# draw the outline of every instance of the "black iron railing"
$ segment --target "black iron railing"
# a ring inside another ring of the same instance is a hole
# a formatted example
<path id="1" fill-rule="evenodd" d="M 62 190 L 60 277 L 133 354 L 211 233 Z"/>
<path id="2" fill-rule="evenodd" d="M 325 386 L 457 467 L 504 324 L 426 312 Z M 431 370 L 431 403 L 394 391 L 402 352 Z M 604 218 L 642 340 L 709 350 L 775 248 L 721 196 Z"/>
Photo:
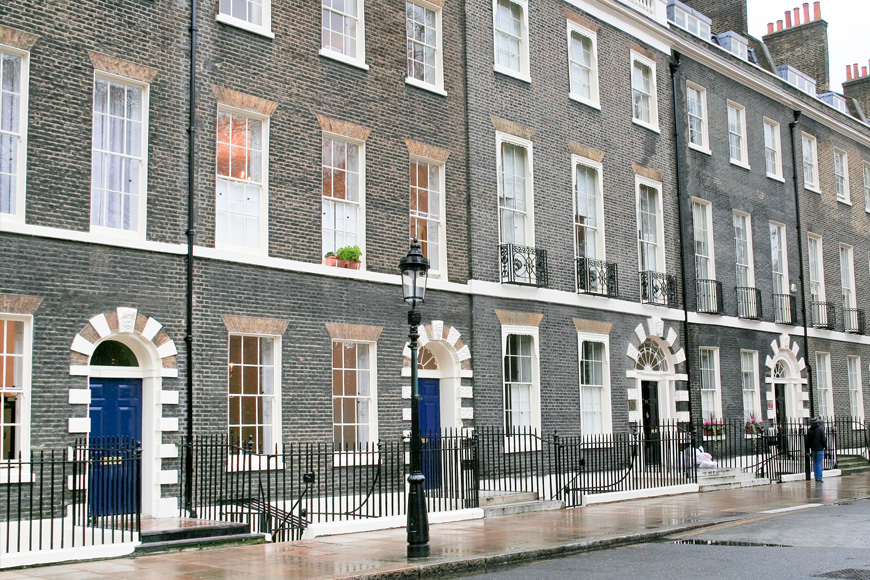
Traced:
<path id="1" fill-rule="evenodd" d="M 864 334 L 866 322 L 865 319 L 865 313 L 862 309 L 852 308 L 843 309 L 843 314 L 844 332 L 855 334 Z"/>
<path id="2" fill-rule="evenodd" d="M 501 244 L 500 249 L 501 279 L 503 283 L 544 287 L 548 287 L 547 260 L 547 254 L 546 250 L 512 244 Z"/>
<path id="3" fill-rule="evenodd" d="M 812 325 L 815 328 L 833 330 L 835 326 L 836 319 L 835 308 L 834 304 L 830 302 L 818 301 L 810 301 L 810 306 Z"/>
<path id="4" fill-rule="evenodd" d="M 698 279 L 696 283 L 697 312 L 701 313 L 716 314 L 722 314 L 724 310 L 723 306 L 722 285 L 720 281 L 708 279 Z"/>
<path id="5" fill-rule="evenodd" d="M 582 257 L 576 259 L 576 268 L 578 292 L 614 297 L 618 296 L 618 267 L 616 263 Z"/>
<path id="6" fill-rule="evenodd" d="M 670 306 L 676 306 L 676 283 L 673 275 L 651 271 L 640 271 L 639 274 L 641 294 L 641 302 L 646 303 Z"/>
<path id="7" fill-rule="evenodd" d="M 780 324 L 796 324 L 796 300 L 794 296 L 790 294 L 773 294 L 774 322 Z"/>
<path id="8" fill-rule="evenodd" d="M 743 319 L 756 320 L 761 319 L 763 315 L 762 310 L 762 305 L 761 292 L 757 288 L 751 287 L 736 287 L 737 303 L 737 309 L 738 317 Z"/>

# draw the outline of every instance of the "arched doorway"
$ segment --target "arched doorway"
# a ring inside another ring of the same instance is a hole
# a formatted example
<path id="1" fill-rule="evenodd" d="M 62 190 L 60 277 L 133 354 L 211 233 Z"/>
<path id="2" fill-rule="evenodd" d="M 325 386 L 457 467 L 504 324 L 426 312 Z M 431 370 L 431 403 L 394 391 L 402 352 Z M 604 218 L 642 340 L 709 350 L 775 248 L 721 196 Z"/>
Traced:
<path id="1" fill-rule="evenodd" d="M 767 418 L 773 419 L 780 430 L 784 428 L 789 422 L 797 421 L 809 417 L 808 401 L 809 393 L 804 391 L 804 386 L 808 380 L 800 376 L 806 365 L 803 358 L 798 359 L 799 347 L 797 343 L 793 343 L 787 334 L 783 334 L 779 340 L 772 343 L 772 356 L 767 357 L 765 365 L 769 370 L 770 375 L 764 379 L 768 386 L 767 399 L 768 403 Z"/>

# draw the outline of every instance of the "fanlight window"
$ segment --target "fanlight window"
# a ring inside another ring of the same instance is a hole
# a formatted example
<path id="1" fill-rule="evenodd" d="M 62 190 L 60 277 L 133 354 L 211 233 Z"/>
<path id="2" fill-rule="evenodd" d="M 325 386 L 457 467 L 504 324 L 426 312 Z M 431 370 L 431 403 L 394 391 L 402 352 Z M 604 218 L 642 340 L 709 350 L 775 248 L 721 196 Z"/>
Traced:
<path id="1" fill-rule="evenodd" d="M 789 375 L 786 367 L 782 360 L 776 363 L 773 372 L 773 378 L 785 378 Z"/>
<path id="2" fill-rule="evenodd" d="M 668 370 L 668 364 L 665 352 L 658 343 L 648 338 L 638 349 L 638 355 L 636 367 L 637 370 L 652 371 L 661 371 L 663 372 Z"/>
<path id="3" fill-rule="evenodd" d="M 92 354 L 90 364 L 94 366 L 113 366 L 136 367 L 140 366 L 136 356 L 129 347 L 120 342 L 111 340 L 107 340 L 99 344 Z"/>
<path id="4" fill-rule="evenodd" d="M 439 370 L 437 360 L 428 348 L 424 347 L 419 349 L 418 354 L 418 369 L 425 370 Z"/>

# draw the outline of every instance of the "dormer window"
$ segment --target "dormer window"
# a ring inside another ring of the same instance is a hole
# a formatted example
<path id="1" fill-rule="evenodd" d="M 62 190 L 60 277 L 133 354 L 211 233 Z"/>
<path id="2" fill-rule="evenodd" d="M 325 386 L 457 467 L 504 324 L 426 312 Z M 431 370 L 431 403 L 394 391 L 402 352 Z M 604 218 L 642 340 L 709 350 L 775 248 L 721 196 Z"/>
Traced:
<path id="1" fill-rule="evenodd" d="M 711 19 L 696 11 L 678 0 L 672 0 L 668 3 L 667 10 L 668 20 L 677 26 L 709 42 L 711 41 Z"/>
<path id="2" fill-rule="evenodd" d="M 800 90 L 816 98 L 816 81 L 812 78 L 791 66 L 787 65 L 783 65 L 776 68 L 778 75 L 792 85 L 796 87 Z"/>
<path id="3" fill-rule="evenodd" d="M 748 40 L 744 37 L 732 31 L 731 31 L 717 35 L 716 39 L 720 46 L 733 54 L 742 60 L 748 61 Z"/>
<path id="4" fill-rule="evenodd" d="M 819 99 L 841 112 L 847 115 L 850 115 L 846 100 L 843 96 L 831 92 L 819 95 L 818 96 Z"/>

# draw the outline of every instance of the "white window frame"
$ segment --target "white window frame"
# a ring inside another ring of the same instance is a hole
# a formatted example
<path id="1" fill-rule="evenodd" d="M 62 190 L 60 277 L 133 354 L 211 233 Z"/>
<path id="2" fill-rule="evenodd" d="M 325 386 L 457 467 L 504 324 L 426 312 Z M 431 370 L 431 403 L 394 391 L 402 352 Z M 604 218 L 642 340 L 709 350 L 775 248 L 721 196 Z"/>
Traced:
<path id="1" fill-rule="evenodd" d="M 712 202 L 694 197 L 692 198 L 693 220 L 693 233 L 695 264 L 695 269 L 696 279 L 716 280 L 716 274 L 714 241 L 712 217 Z M 698 262 L 699 258 L 707 259 L 708 265 L 708 275 L 702 278 L 699 274 Z M 699 254 L 699 234 L 703 235 L 707 248 L 707 255 Z M 699 225 L 697 218 L 695 208 L 703 208 L 703 223 Z"/>
<path id="2" fill-rule="evenodd" d="M 857 307 L 856 286 L 854 263 L 854 256 L 853 247 L 842 243 L 839 246 L 840 268 L 840 273 L 842 293 L 842 301 L 843 315 L 844 321 L 846 315 L 845 308 L 853 309 Z"/>
<path id="3" fill-rule="evenodd" d="M 639 175 L 635 175 L 635 188 L 636 198 L 635 202 L 636 216 L 636 220 L 638 235 L 638 271 L 644 271 L 642 265 L 643 261 L 641 255 L 642 250 L 641 243 L 641 223 L 640 214 L 641 208 L 640 204 L 641 190 L 641 186 L 646 186 L 656 190 L 657 194 L 656 205 L 656 226 L 657 230 L 656 235 L 656 269 L 651 271 L 662 273 L 667 273 L 665 259 L 666 255 L 665 248 L 663 212 L 663 190 L 661 182 L 646 178 Z"/>
<path id="4" fill-rule="evenodd" d="M 809 281 L 810 299 L 822 302 L 826 301 L 826 290 L 824 272 L 823 238 L 817 234 L 808 233 L 807 249 Z"/>
<path id="5" fill-rule="evenodd" d="M 539 328 L 535 326 L 502 325 L 501 356 L 502 378 L 502 415 L 501 422 L 508 428 L 506 421 L 506 398 L 507 378 L 504 374 L 504 362 L 507 352 L 507 340 L 510 335 L 519 335 L 530 336 L 532 341 L 532 358 L 531 362 L 532 382 L 530 386 L 530 429 L 540 432 L 541 426 L 540 366 L 539 343 Z M 505 448 L 507 452 L 523 450 L 513 443 Z M 511 437 L 506 437 L 509 441 L 515 439 Z"/>
<path id="6" fill-rule="evenodd" d="M 370 405 L 369 412 L 370 414 L 368 426 L 369 431 L 367 440 L 363 442 L 357 441 L 358 446 L 362 443 L 364 448 L 371 448 L 371 445 L 377 442 L 379 438 L 378 399 L 378 388 L 377 384 L 378 372 L 377 362 L 378 358 L 377 347 L 377 343 L 373 341 L 367 341 L 340 339 L 333 339 L 330 344 L 330 369 L 334 371 L 332 353 L 336 343 L 343 344 L 364 344 L 369 346 L 369 387 L 370 393 L 369 397 Z M 331 421 L 331 428 L 334 430 L 332 436 L 334 444 L 341 443 L 334 440 L 334 431 L 336 424 L 336 420 L 333 410 Z M 330 403 L 332 403 L 335 396 L 333 391 L 334 387 L 331 379 L 330 384 L 331 389 L 330 398 Z M 350 449 L 346 451 L 354 451 Z"/>
<path id="7" fill-rule="evenodd" d="M 139 170 L 139 179 L 137 199 L 137 217 L 135 229 L 129 230 L 94 224 L 93 205 L 93 194 L 95 187 L 93 180 L 94 147 L 93 132 L 91 142 L 92 167 L 91 172 L 91 190 L 90 231 L 97 234 L 114 237 L 120 237 L 141 240 L 145 239 L 147 220 L 147 190 L 149 111 L 149 84 L 101 71 L 95 71 L 92 85 L 94 92 L 92 96 L 91 106 L 92 122 L 96 113 L 95 106 L 96 84 L 99 80 L 110 83 L 118 84 L 139 89 L 142 94 L 141 106 L 142 110 L 141 132 L 139 145 L 141 154 L 138 160 Z M 124 153 L 123 157 L 132 157 Z"/>
<path id="8" fill-rule="evenodd" d="M 405 80 L 407 84 L 445 96 L 447 95 L 444 89 L 443 56 L 442 9 L 440 5 L 422 0 L 406 0 L 406 6 L 412 4 L 429 11 L 434 12 L 435 18 L 435 37 L 434 56 L 435 60 L 434 65 L 434 82 L 430 83 L 413 77 L 406 71 Z M 407 10 L 406 12 L 406 49 L 407 44 L 410 40 L 407 35 Z M 406 52 L 406 64 L 410 62 L 407 56 L 407 49 Z"/>
<path id="9" fill-rule="evenodd" d="M 688 137 L 688 147 L 706 154 L 711 155 L 708 125 L 707 92 L 705 88 L 691 82 L 687 81 L 686 102 Z M 689 105 L 690 99 L 690 95 L 689 91 L 695 91 L 698 95 L 698 100 L 701 110 L 700 115 L 694 114 Z M 695 143 L 692 139 L 692 133 L 691 124 L 693 119 L 696 119 L 700 125 L 700 143 Z"/>
<path id="10" fill-rule="evenodd" d="M 578 371 L 580 418 L 581 431 L 585 437 L 610 434 L 613 430 L 612 423 L 611 394 L 609 337 L 609 335 L 605 334 L 578 332 Z M 583 381 L 582 356 L 584 342 L 597 342 L 603 344 L 602 378 L 602 385 L 600 385 L 601 407 L 601 432 L 590 433 L 587 429 L 583 418 L 587 411 L 584 407 L 584 398 L 583 394 L 584 388 L 599 388 L 599 385 L 585 385 Z"/>
<path id="11" fill-rule="evenodd" d="M 784 180 L 782 173 L 782 153 L 780 124 L 764 116 L 763 123 L 765 146 L 765 165 L 767 177 L 783 182 Z M 774 156 L 773 167 L 773 171 L 770 170 L 769 156 Z"/>
<path id="12" fill-rule="evenodd" d="M 439 213 L 437 221 L 438 227 L 437 236 L 438 250 L 437 255 L 439 267 L 432 267 L 427 274 L 429 278 L 436 278 L 447 279 L 447 259 L 446 236 L 446 198 L 445 191 L 446 179 L 445 175 L 446 165 L 445 163 L 421 156 L 411 155 L 409 159 L 409 171 L 410 169 L 410 163 L 424 163 L 438 168 L 438 181 L 439 205 L 438 209 Z M 409 205 L 409 220 L 411 216 L 410 213 L 410 202 Z M 409 196 L 411 186 L 409 182 Z"/>
<path id="13" fill-rule="evenodd" d="M 599 91 L 598 62 L 597 33 L 590 30 L 570 20 L 567 20 L 568 63 L 569 71 L 569 96 L 571 99 L 597 109 L 601 108 Z M 590 41 L 589 90 L 590 94 L 588 97 L 576 92 L 572 91 L 573 81 L 573 76 L 572 71 L 574 70 L 575 62 L 572 58 L 573 37 L 576 35 L 583 37 Z"/>
<path id="14" fill-rule="evenodd" d="M 738 216 L 744 219 L 746 238 L 746 252 L 748 264 L 739 264 L 738 258 L 737 245 L 741 242 L 736 234 L 736 227 L 734 232 L 735 246 L 735 280 L 737 280 L 737 269 L 742 266 L 747 268 L 747 287 L 755 288 L 754 267 L 754 259 L 753 248 L 751 215 L 747 213 L 734 210 L 732 216 L 732 226 L 734 223 L 734 219 Z"/>
<path id="15" fill-rule="evenodd" d="M 761 405 L 760 392 L 760 380 L 758 358 L 758 351 L 750 350 L 740 349 L 741 379 L 743 399 L 744 420 L 748 422 L 750 415 L 763 420 L 764 419 Z M 753 385 L 751 389 L 746 388 L 747 374 Z M 751 367 L 747 368 L 745 364 L 747 355 L 751 363 Z M 751 408 L 747 408 L 747 397 L 751 397 Z"/>
<path id="16" fill-rule="evenodd" d="M 282 366 L 281 362 L 282 344 L 281 336 L 277 335 L 231 332 L 227 338 L 227 362 L 228 366 L 227 385 L 227 430 L 231 427 L 229 420 L 229 405 L 231 394 L 230 389 L 229 367 L 233 365 L 230 360 L 232 350 L 230 344 L 232 337 L 240 337 L 244 343 L 244 337 L 253 337 L 259 339 L 269 339 L 273 340 L 272 385 L 272 395 L 266 395 L 262 393 L 256 396 L 263 398 L 270 396 L 272 400 L 272 412 L 271 425 L 266 429 L 264 424 L 264 435 L 263 449 L 254 453 L 270 454 L 275 452 L 276 448 L 280 450 L 282 446 L 282 424 L 281 419 L 282 397 L 281 393 L 282 377 Z M 240 396 L 245 397 L 243 379 L 240 379 L 241 392 Z M 244 449 L 244 437 L 240 435 Z M 230 454 L 233 455 L 243 455 L 240 453 Z M 242 367 L 248 366 L 242 363 Z M 261 367 L 258 363 L 256 367 Z"/>
<path id="17" fill-rule="evenodd" d="M 865 206 L 865 212 L 870 213 L 870 163 L 865 162 L 862 164 L 863 182 L 863 187 Z"/>
<path id="18" fill-rule="evenodd" d="M 33 321 L 32 316 L 2 313 L 0 317 L 0 324 L 7 321 L 23 323 L 22 337 L 21 368 L 21 388 L 15 390 L 18 395 L 18 417 L 17 422 L 20 426 L 16 438 L 16 445 L 13 453 L 16 459 L 20 456 L 23 461 L 29 461 L 31 448 L 31 414 L 32 370 Z M 13 468 L 14 462 L 10 462 L 0 459 L 0 484 L 10 482 L 29 481 L 29 473 L 19 473 L 18 468 Z M 0 372 L 5 372 L 1 361 L 0 363 Z"/>
<path id="19" fill-rule="evenodd" d="M 849 179 L 848 160 L 848 156 L 847 152 L 838 148 L 834 148 L 833 155 L 834 153 L 834 182 L 837 201 L 851 206 L 850 186 Z M 840 166 L 838 171 L 838 164 Z"/>
<path id="20" fill-rule="evenodd" d="M 659 133 L 659 125 L 657 105 L 657 81 L 656 62 L 630 49 L 630 78 L 632 118 L 633 123 Z M 639 63 L 649 69 L 650 73 L 650 92 L 648 95 L 650 102 L 650 120 L 647 122 L 635 116 L 634 95 L 636 90 L 642 94 L 647 94 L 634 87 L 635 62 Z"/>
<path id="21" fill-rule="evenodd" d="M 781 254 L 780 259 L 783 271 L 781 273 L 783 280 L 781 292 L 777 292 L 774 284 L 773 294 L 790 294 L 790 289 L 788 269 L 788 262 L 787 243 L 785 226 L 780 223 L 771 221 L 769 224 L 770 228 L 776 228 L 779 233 L 779 237 L 781 241 Z M 773 268 L 773 259 L 771 265 L 772 276 L 775 277 L 778 273 Z M 771 244 L 771 258 L 773 255 L 773 247 Z"/>
<path id="22" fill-rule="evenodd" d="M 571 155 L 572 167 L 572 194 L 574 213 L 574 238 L 575 258 L 590 257 L 580 254 L 579 240 L 577 238 L 577 228 L 582 226 L 577 222 L 578 210 L 577 204 L 578 190 L 577 170 L 580 165 L 596 173 L 595 210 L 596 225 L 594 229 L 595 233 L 595 241 L 596 255 L 589 259 L 606 260 L 605 233 L 603 191 L 603 164 L 578 155 Z"/>
<path id="23" fill-rule="evenodd" d="M 269 221 L 269 147 L 270 117 L 245 109 L 241 109 L 219 103 L 217 111 L 216 120 L 222 113 L 237 116 L 249 118 L 261 122 L 261 134 L 262 146 L 260 151 L 262 180 L 260 184 L 258 245 L 256 248 L 244 245 L 236 245 L 223 240 L 219 240 L 217 233 L 218 208 L 217 199 L 217 187 L 220 180 L 229 182 L 237 180 L 229 176 L 222 176 L 217 173 L 217 161 L 215 167 L 215 248 L 220 249 L 265 255 L 268 251 Z M 217 160 L 218 150 L 217 124 L 216 123 L 215 142 L 215 154 Z"/>
<path id="24" fill-rule="evenodd" d="M 321 174 L 323 169 L 322 146 L 323 140 L 330 139 L 358 146 L 359 162 L 358 178 L 359 198 L 357 205 L 357 244 L 362 252 L 360 270 L 365 270 L 367 261 L 366 250 L 366 154 L 365 142 L 334 133 L 323 131 L 321 141 Z M 321 223 L 321 255 L 325 258 L 325 254 L 330 251 L 335 251 L 339 248 L 329 248 L 323 246 L 323 217 Z M 328 199 L 339 199 L 323 197 L 323 192 L 321 187 L 321 212 L 323 216 L 322 208 L 323 200 Z"/>
<path id="25" fill-rule="evenodd" d="M 863 423 L 864 415 L 864 410 L 861 362 L 859 356 L 847 356 L 847 373 L 849 393 L 850 415 L 852 419 L 858 419 L 860 423 Z"/>
<path id="26" fill-rule="evenodd" d="M 0 45 L 0 59 L 5 54 L 22 59 L 19 82 L 20 89 L 19 98 L 19 129 L 17 133 L 4 133 L 13 137 L 17 143 L 17 158 L 15 166 L 15 185 L 11 192 L 9 203 L 14 210 L 8 213 L 0 212 L 3 221 L 10 221 L 22 224 L 25 220 L 26 198 L 26 171 L 28 119 L 29 81 L 29 70 L 30 56 L 29 52 L 23 51 L 4 45 Z"/>
<path id="27" fill-rule="evenodd" d="M 364 0 L 346 0 L 346 1 L 355 3 L 357 16 L 353 17 L 343 14 L 342 17 L 347 18 L 354 18 L 356 22 L 356 31 L 355 48 L 356 56 L 350 56 L 341 52 L 334 50 L 323 45 L 322 35 L 324 30 L 323 15 L 323 11 L 334 12 L 326 8 L 321 0 L 321 46 L 318 55 L 328 58 L 365 70 L 369 70 L 369 66 L 366 63 L 365 20 L 365 5 Z"/>
<path id="28" fill-rule="evenodd" d="M 748 140 L 746 120 L 746 111 L 745 107 L 728 99 L 727 104 L 728 130 L 729 138 L 729 157 L 731 164 L 747 169 L 750 168 L 748 156 Z M 739 157 L 734 156 L 734 148 L 731 141 L 736 138 L 739 139 Z M 732 126 L 732 110 L 738 125 L 736 128 Z"/>
<path id="29" fill-rule="evenodd" d="M 492 0 L 493 16 L 493 41 L 494 71 L 513 77 L 526 82 L 531 82 L 530 74 L 529 53 L 529 36 L 528 13 L 529 8 L 527 0 Z M 501 1 L 505 2 L 518 6 L 522 11 L 522 17 L 520 23 L 519 52 L 518 59 L 518 69 L 514 69 L 508 66 L 499 63 L 497 55 L 498 51 L 498 38 L 500 33 L 496 26 L 496 22 L 498 11 L 498 3 Z"/>
<path id="30" fill-rule="evenodd" d="M 263 36 L 274 40 L 275 36 L 271 29 L 271 0 L 262 0 L 261 9 L 261 24 L 257 24 L 249 20 L 236 17 L 229 13 L 221 12 L 221 5 L 224 0 L 218 1 L 218 11 L 216 15 L 216 21 L 225 24 L 256 34 Z M 251 0 L 246 0 L 246 3 L 256 3 Z M 239 0 L 228 0 L 231 2 Z"/>
<path id="31" fill-rule="evenodd" d="M 815 137 L 809 134 L 801 132 L 801 143 L 803 166 L 803 172 L 804 188 L 817 193 L 821 193 L 819 182 L 819 175 L 818 156 L 817 141 Z"/>
<path id="32" fill-rule="evenodd" d="M 526 242 L 520 245 L 531 247 L 535 247 L 534 206 L 534 197 L 533 146 L 532 142 L 506 133 L 496 132 L 497 185 L 497 200 L 499 244 L 511 243 L 502 239 L 502 207 L 499 201 L 502 197 L 502 173 L 503 169 L 502 144 L 505 143 L 524 148 L 526 152 L 525 204 L 526 208 L 525 213 L 526 217 L 524 234 Z"/>
<path id="33" fill-rule="evenodd" d="M 825 352 L 816 352 L 816 371 L 818 402 L 819 400 L 818 411 L 819 416 L 825 419 L 833 419 L 835 415 L 832 388 L 831 365 L 831 358 L 829 353 Z"/>
<path id="34" fill-rule="evenodd" d="M 703 346 L 699 348 L 699 374 L 700 384 L 699 389 L 701 396 L 701 407 L 702 419 L 706 420 L 712 414 L 714 418 L 722 420 L 721 381 L 720 370 L 719 347 L 711 347 Z M 712 353 L 713 369 L 714 381 L 712 390 L 709 385 L 705 385 L 705 378 L 704 369 L 702 366 L 702 353 L 705 351 Z M 704 393 L 712 391 L 714 409 L 704 409 Z"/>

